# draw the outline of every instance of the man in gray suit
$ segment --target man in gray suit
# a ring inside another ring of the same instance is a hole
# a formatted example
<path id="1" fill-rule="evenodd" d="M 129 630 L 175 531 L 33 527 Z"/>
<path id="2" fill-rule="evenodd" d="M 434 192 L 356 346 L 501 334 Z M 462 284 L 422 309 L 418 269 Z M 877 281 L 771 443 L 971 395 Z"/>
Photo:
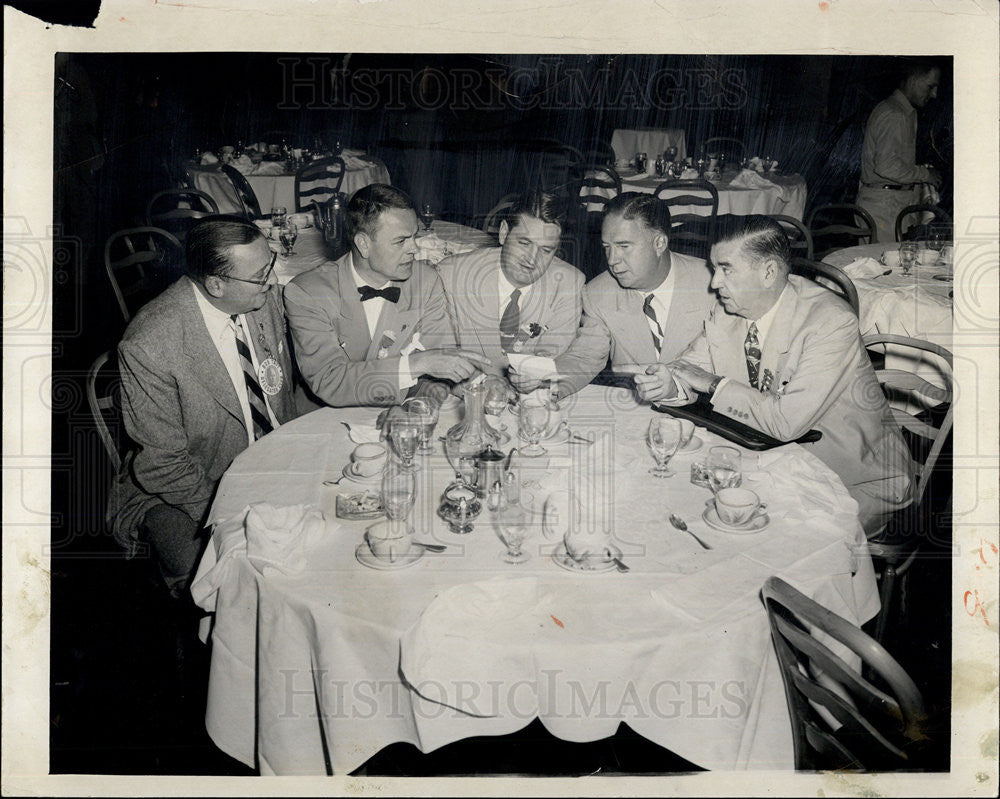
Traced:
<path id="1" fill-rule="evenodd" d="M 673 361 L 701 331 L 715 298 L 709 287 L 711 275 L 703 260 L 669 251 L 671 221 L 668 205 L 650 195 L 632 192 L 623 194 L 608 203 L 605 209 L 601 235 L 609 270 L 592 279 L 584 288 L 581 324 L 574 341 L 567 351 L 555 359 L 561 395 L 573 393 L 591 381 L 605 366 L 610 356 L 612 371 L 632 375 L 645 372 L 649 365 Z"/>
<path id="2" fill-rule="evenodd" d="M 132 552 L 142 542 L 152 547 L 168 590 L 177 598 L 186 589 L 202 545 L 201 524 L 218 481 L 235 457 L 258 438 L 296 415 L 291 382 L 291 369 L 280 296 L 273 288 L 275 256 L 259 228 L 236 217 L 216 216 L 200 221 L 189 233 L 186 244 L 186 275 L 141 310 L 127 328 L 119 347 L 123 422 L 136 448 L 126 459 L 110 498 L 109 516 L 116 539 Z"/>
<path id="3" fill-rule="evenodd" d="M 479 367 L 488 367 L 489 361 L 477 352 L 457 349 L 440 277 L 430 265 L 415 260 L 418 223 L 411 199 L 401 190 L 382 184 L 372 184 L 357 191 L 348 205 L 346 231 L 352 249 L 339 260 L 300 274 L 285 287 L 284 300 L 298 368 L 314 395 L 330 406 L 391 405 L 400 402 L 423 376 L 457 382 L 474 375 Z"/>
<path id="4" fill-rule="evenodd" d="M 703 332 L 674 364 L 655 366 L 652 374 L 636 375 L 636 384 L 643 399 L 677 405 L 693 402 L 696 394 L 706 394 L 715 410 L 783 441 L 792 441 L 814 428 L 821 431 L 822 439 L 804 445 L 836 472 L 860 506 L 859 517 L 869 535 L 879 530 L 892 512 L 911 503 L 912 461 L 862 343 L 857 318 L 849 305 L 829 289 L 789 273 L 790 253 L 787 238 L 777 222 L 765 216 L 749 216 L 712 246 L 713 286 L 718 292 L 722 305 L 715 308 Z"/>

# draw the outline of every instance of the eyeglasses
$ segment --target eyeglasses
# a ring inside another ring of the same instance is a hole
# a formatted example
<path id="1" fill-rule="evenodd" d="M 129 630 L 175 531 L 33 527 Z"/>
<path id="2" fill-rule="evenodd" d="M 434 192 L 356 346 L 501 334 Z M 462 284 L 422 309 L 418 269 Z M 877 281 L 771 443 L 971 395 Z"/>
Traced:
<path id="1" fill-rule="evenodd" d="M 262 287 L 268 284 L 271 275 L 275 266 L 278 253 L 274 250 L 269 265 L 262 279 L 255 280 L 236 277 L 229 275 L 218 275 L 221 278 L 238 281 Z"/>

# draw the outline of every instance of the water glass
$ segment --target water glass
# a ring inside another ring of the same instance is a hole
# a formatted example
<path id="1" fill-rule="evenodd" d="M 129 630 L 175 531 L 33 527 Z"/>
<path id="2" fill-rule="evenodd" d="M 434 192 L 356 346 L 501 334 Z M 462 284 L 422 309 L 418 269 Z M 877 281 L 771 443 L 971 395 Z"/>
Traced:
<path id="1" fill-rule="evenodd" d="M 279 229 L 279 240 L 285 250 L 285 254 L 289 256 L 293 254 L 293 250 L 298 234 L 298 230 L 297 226 L 291 219 L 286 217 L 286 221 Z"/>
<path id="2" fill-rule="evenodd" d="M 917 260 L 918 255 L 917 242 L 908 241 L 900 244 L 899 252 L 900 258 L 900 264 L 904 275 L 909 275 L 913 267 Z"/>
<path id="3" fill-rule="evenodd" d="M 495 421 L 489 421 L 490 426 L 500 435 L 500 443 L 504 443 L 504 437 L 509 441 L 509 436 L 502 435 L 507 429 L 506 425 L 499 421 L 500 415 L 507 406 L 510 393 L 506 381 L 494 375 L 488 375 L 484 381 L 486 388 L 484 399 L 484 410 L 487 415 L 494 417 Z"/>
<path id="4" fill-rule="evenodd" d="M 420 432 L 420 445 L 418 451 L 424 454 L 433 452 L 433 434 L 440 415 L 440 405 L 437 400 L 429 396 L 410 398 L 401 403 L 409 418 L 414 420 L 419 426 Z"/>
<path id="5" fill-rule="evenodd" d="M 285 223 L 287 216 L 287 211 L 285 207 L 281 206 L 271 207 L 271 222 L 273 228 L 281 228 Z"/>
<path id="6" fill-rule="evenodd" d="M 383 475 L 381 486 L 381 498 L 389 519 L 396 522 L 405 523 L 415 502 L 416 490 L 416 478 L 414 472 L 391 468 L 387 468 Z"/>
<path id="7" fill-rule="evenodd" d="M 390 420 L 388 436 L 392 448 L 403 464 L 404 469 L 413 470 L 413 459 L 422 439 L 422 429 L 419 421 L 409 416 L 401 416 Z"/>
<path id="8" fill-rule="evenodd" d="M 713 446 L 709 451 L 706 467 L 710 486 L 715 494 L 723 488 L 738 487 L 742 482 L 742 475 L 741 454 L 739 450 L 733 447 L 725 446 Z"/>
<path id="9" fill-rule="evenodd" d="M 510 564 L 520 564 L 530 559 L 530 555 L 524 550 L 523 546 L 530 529 L 530 513 L 519 504 L 508 503 L 500 506 L 491 518 L 495 532 L 506 547 L 506 551 L 502 556 L 503 561 Z"/>
<path id="10" fill-rule="evenodd" d="M 520 401 L 520 409 L 519 418 L 521 432 L 530 445 L 519 449 L 520 453 L 527 457 L 536 457 L 546 454 L 546 449 L 538 444 L 549 422 L 550 414 L 550 407 L 548 403 L 538 397 L 523 397 Z"/>
<path id="11" fill-rule="evenodd" d="M 650 474 L 658 478 L 665 478 L 672 477 L 675 473 L 668 468 L 668 463 L 680 446 L 683 435 L 680 420 L 672 417 L 657 416 L 651 419 L 647 431 L 647 445 L 657 465 L 649 470 Z"/>

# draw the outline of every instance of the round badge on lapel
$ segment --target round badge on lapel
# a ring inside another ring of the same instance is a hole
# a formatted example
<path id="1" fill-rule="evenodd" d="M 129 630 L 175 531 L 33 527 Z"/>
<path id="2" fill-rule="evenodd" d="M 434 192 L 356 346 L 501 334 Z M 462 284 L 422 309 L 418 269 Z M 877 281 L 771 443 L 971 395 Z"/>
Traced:
<path id="1" fill-rule="evenodd" d="M 283 372 L 278 362 L 273 357 L 269 357 L 260 363 L 258 371 L 258 381 L 263 391 L 269 396 L 273 396 L 279 393 L 283 384 Z"/>

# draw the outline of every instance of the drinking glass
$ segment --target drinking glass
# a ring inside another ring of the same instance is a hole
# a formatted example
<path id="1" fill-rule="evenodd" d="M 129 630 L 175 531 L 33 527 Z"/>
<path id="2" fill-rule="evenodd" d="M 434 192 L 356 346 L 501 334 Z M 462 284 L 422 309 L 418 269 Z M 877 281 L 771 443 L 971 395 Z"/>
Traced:
<path id="1" fill-rule="evenodd" d="M 733 447 L 725 446 L 715 446 L 710 449 L 706 465 L 710 486 L 715 494 L 723 488 L 736 487 L 742 484 L 741 455 L 739 450 Z"/>
<path id="2" fill-rule="evenodd" d="M 484 381 L 486 388 L 484 400 L 484 410 L 487 415 L 495 417 L 495 421 L 489 422 L 491 427 L 500 434 L 501 443 L 505 443 L 504 439 L 509 440 L 509 436 L 502 435 L 507 430 L 507 426 L 499 420 L 500 415 L 508 404 L 509 391 L 505 380 L 493 375 L 488 375 Z"/>
<path id="3" fill-rule="evenodd" d="M 530 559 L 530 555 L 523 549 L 523 545 L 528 535 L 530 527 L 530 519 L 529 512 L 519 504 L 508 503 L 501 505 L 493 515 L 492 520 L 495 532 L 506 547 L 506 552 L 501 556 L 503 561 L 510 564 L 520 564 Z"/>
<path id="4" fill-rule="evenodd" d="M 549 422 L 550 410 L 548 403 L 536 397 L 523 397 L 520 402 L 520 410 L 519 414 L 520 428 L 524 438 L 528 440 L 529 446 L 519 449 L 520 453 L 527 457 L 536 457 L 546 454 L 547 450 L 538 444 Z"/>
<path id="5" fill-rule="evenodd" d="M 298 229 L 295 223 L 290 219 L 286 219 L 285 223 L 279 228 L 279 239 L 285 250 L 286 255 L 292 255 L 294 246 L 298 235 Z"/>
<path id="6" fill-rule="evenodd" d="M 271 217 L 272 227 L 279 228 L 283 226 L 286 219 L 287 212 L 285 207 L 281 206 L 271 207 Z"/>
<path id="7" fill-rule="evenodd" d="M 416 397 L 405 400 L 402 405 L 409 418 L 415 420 L 420 430 L 420 445 L 418 451 L 425 454 L 433 452 L 433 434 L 440 415 L 440 404 L 432 397 L 426 396 L 424 397 Z"/>
<path id="8" fill-rule="evenodd" d="M 672 163 L 676 161 L 678 150 L 677 146 L 668 146 L 665 151 L 665 158 L 668 163 Z"/>
<path id="9" fill-rule="evenodd" d="M 394 451 L 400 459 L 405 470 L 413 470 L 413 459 L 421 442 L 422 436 L 421 426 L 417 420 L 409 416 L 401 416 L 390 420 L 388 437 Z"/>
<path id="10" fill-rule="evenodd" d="M 383 475 L 381 486 L 381 496 L 388 518 L 392 521 L 399 523 L 406 523 L 415 501 L 416 491 L 416 477 L 412 471 L 406 471 L 395 468 L 388 468 Z"/>
<path id="11" fill-rule="evenodd" d="M 455 436 L 451 437 L 445 436 L 444 447 L 446 458 L 454 470 L 457 483 L 461 483 L 474 489 L 477 483 L 478 473 L 478 465 L 474 458 L 463 458 L 461 454 L 461 438 Z"/>
<path id="12" fill-rule="evenodd" d="M 904 275 L 909 275 L 917 259 L 918 254 L 916 242 L 909 241 L 900 243 L 899 253 L 900 255 L 900 263 Z"/>
<path id="13" fill-rule="evenodd" d="M 927 248 L 937 253 L 936 265 L 942 264 L 941 252 L 950 238 L 946 230 L 941 225 L 933 225 L 928 229 Z"/>
<path id="14" fill-rule="evenodd" d="M 431 204 L 423 204 L 423 218 L 425 231 L 430 231 L 435 217 Z"/>
<path id="15" fill-rule="evenodd" d="M 650 474 L 658 478 L 665 478 L 672 477 L 675 473 L 668 468 L 668 463 L 680 446 L 682 437 L 682 428 L 679 420 L 671 417 L 657 417 L 650 420 L 647 432 L 647 445 L 657 465 L 649 470 Z"/>

